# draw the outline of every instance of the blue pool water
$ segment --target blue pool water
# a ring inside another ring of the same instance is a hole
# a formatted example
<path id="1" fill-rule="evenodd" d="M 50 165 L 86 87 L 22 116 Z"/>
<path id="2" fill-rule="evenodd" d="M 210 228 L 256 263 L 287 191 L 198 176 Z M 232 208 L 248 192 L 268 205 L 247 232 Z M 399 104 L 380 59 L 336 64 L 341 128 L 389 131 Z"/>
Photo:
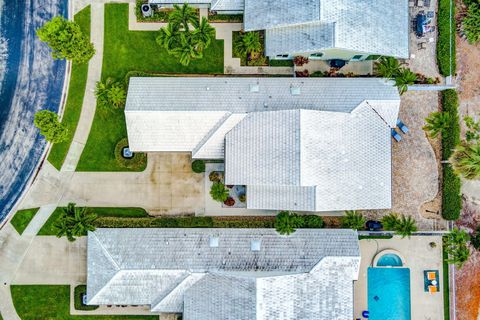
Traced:
<path id="1" fill-rule="evenodd" d="M 368 302 L 369 320 L 411 320 L 410 286 L 410 269 L 406 268 L 368 268 Z"/>
<path id="2" fill-rule="evenodd" d="M 390 266 L 399 267 L 403 266 L 403 263 L 401 259 L 398 255 L 390 253 L 391 254 L 385 254 L 380 257 L 377 262 L 377 266 Z"/>
<path id="3" fill-rule="evenodd" d="M 68 0 L 0 0 L 0 222 L 4 219 L 21 195 L 39 162 L 46 144 L 44 140 L 33 125 L 33 118 L 36 111 L 43 109 L 58 110 L 62 92 L 66 65 L 65 61 L 53 60 L 50 55 L 50 51 L 47 45 L 39 41 L 35 34 L 35 30 L 53 17 L 59 15 L 67 16 Z"/>

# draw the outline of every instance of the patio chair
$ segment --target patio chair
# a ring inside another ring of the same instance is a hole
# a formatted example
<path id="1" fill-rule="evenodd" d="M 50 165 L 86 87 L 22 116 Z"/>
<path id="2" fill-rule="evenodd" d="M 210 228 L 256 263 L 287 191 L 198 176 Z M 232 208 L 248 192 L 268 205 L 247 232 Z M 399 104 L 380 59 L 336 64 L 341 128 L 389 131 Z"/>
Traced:
<path id="1" fill-rule="evenodd" d="M 428 288 L 428 292 L 430 293 L 434 293 L 438 292 L 438 290 L 437 286 L 429 285 Z"/>
<path id="2" fill-rule="evenodd" d="M 397 125 L 400 130 L 405 134 L 409 132 L 409 128 L 399 119 L 397 119 Z"/>
<path id="3" fill-rule="evenodd" d="M 429 281 L 436 280 L 436 272 L 432 271 L 428 271 L 430 272 L 427 272 L 427 278 Z"/>
<path id="4" fill-rule="evenodd" d="M 398 142 L 399 142 L 403 139 L 402 138 L 398 132 L 394 129 L 392 127 L 391 132 L 391 134 L 394 139 Z"/>
<path id="5" fill-rule="evenodd" d="M 418 50 L 422 50 L 426 49 L 426 42 L 424 41 L 422 42 L 417 43 L 417 48 Z"/>

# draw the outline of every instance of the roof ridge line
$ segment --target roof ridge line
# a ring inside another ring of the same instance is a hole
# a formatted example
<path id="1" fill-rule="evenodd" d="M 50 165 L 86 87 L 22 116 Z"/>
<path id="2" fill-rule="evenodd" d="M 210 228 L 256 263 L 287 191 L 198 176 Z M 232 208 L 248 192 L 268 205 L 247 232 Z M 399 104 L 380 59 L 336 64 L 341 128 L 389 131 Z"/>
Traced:
<path id="1" fill-rule="evenodd" d="M 97 236 L 94 232 L 91 233 L 95 236 L 95 240 L 99 245 L 102 250 L 102 251 L 107 258 L 117 270 L 117 272 L 121 270 L 120 266 L 117 263 L 113 258 L 106 248 L 104 246 L 99 240 Z"/>
<path id="2" fill-rule="evenodd" d="M 152 300 L 152 302 L 150 306 L 151 311 L 171 295 L 174 291 L 178 289 L 179 286 L 183 283 L 189 278 L 191 277 L 193 273 L 192 272 L 188 272 L 188 274 L 176 285 L 166 294 L 161 299 L 161 300 L 157 302 L 158 298 L 158 297 Z"/>
<path id="3" fill-rule="evenodd" d="M 225 111 L 225 114 L 212 128 L 200 141 L 193 149 L 191 153 L 192 154 L 192 158 L 194 158 L 195 154 L 203 147 L 214 134 L 226 121 L 233 113 L 229 111 Z"/>
<path id="4" fill-rule="evenodd" d="M 103 292 L 106 288 L 113 280 L 122 270 L 117 270 L 113 275 L 102 287 L 88 302 L 88 303 L 92 303 L 93 300 Z M 95 304 L 94 302 L 93 304 Z"/>

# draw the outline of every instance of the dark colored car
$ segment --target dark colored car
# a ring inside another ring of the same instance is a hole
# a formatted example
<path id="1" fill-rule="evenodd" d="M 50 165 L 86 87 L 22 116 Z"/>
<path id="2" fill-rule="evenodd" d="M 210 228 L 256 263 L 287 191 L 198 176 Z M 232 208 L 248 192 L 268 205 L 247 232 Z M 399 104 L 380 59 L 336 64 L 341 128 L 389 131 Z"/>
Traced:
<path id="1" fill-rule="evenodd" d="M 381 222 L 380 221 L 370 220 L 366 222 L 366 229 L 370 231 L 378 231 L 384 228 Z"/>

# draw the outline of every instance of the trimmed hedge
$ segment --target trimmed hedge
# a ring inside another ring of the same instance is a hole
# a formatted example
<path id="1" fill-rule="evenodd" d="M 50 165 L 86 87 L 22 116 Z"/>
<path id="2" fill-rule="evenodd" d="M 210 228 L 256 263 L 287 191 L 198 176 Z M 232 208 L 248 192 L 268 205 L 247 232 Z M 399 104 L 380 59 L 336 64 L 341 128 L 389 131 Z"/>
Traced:
<path id="1" fill-rule="evenodd" d="M 453 13 L 450 21 L 450 1 L 454 0 L 439 0 L 438 5 L 438 13 L 437 18 L 438 28 L 437 51 L 437 62 L 440 74 L 445 76 L 454 75 L 456 70 L 455 51 L 455 31 L 456 25 L 455 20 L 455 2 L 452 7 Z M 450 69 L 450 35 L 452 35 L 452 60 L 451 71 Z"/>
<path id="2" fill-rule="evenodd" d="M 86 285 L 79 285 L 74 288 L 74 306 L 76 310 L 80 310 L 89 311 L 98 309 L 99 305 L 84 305 L 82 302 L 82 295 L 87 293 L 86 292 Z"/>
<path id="3" fill-rule="evenodd" d="M 235 23 L 239 23 L 243 22 L 243 14 L 212 14 L 208 16 L 209 23 L 210 22 L 221 22 L 230 23 L 234 22 Z"/>
<path id="4" fill-rule="evenodd" d="M 192 169 L 193 172 L 197 173 L 201 173 L 205 172 L 205 162 L 202 160 L 194 160 L 191 165 Z"/>
<path id="5" fill-rule="evenodd" d="M 278 67 L 293 67 L 293 60 L 274 59 L 273 59 L 270 59 L 269 62 L 269 66 Z"/>
<path id="6" fill-rule="evenodd" d="M 459 218 L 462 207 L 461 186 L 461 181 L 459 177 L 454 174 L 453 170 L 449 164 L 443 164 L 443 187 L 442 210 L 442 215 L 445 220 L 456 220 Z M 460 142 L 460 125 L 458 113 L 458 96 L 455 90 L 451 89 L 442 92 L 442 106 L 443 112 L 449 113 L 449 130 L 448 134 L 442 136 L 442 156 L 443 160 L 448 160 L 454 149 Z"/>

